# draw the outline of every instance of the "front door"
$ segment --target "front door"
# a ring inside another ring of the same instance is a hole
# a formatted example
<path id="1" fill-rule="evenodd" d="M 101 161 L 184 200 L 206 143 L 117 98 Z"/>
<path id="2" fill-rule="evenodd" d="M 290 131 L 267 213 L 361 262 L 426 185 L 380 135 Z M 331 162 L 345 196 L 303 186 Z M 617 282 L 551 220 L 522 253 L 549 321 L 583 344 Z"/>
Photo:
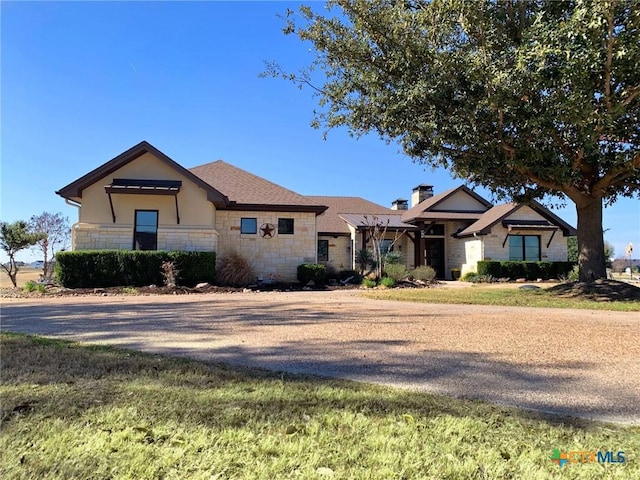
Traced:
<path id="1" fill-rule="evenodd" d="M 424 238 L 425 246 L 425 264 L 432 267 L 436 273 L 436 278 L 445 279 L 445 267 L 444 244 L 444 238 Z"/>

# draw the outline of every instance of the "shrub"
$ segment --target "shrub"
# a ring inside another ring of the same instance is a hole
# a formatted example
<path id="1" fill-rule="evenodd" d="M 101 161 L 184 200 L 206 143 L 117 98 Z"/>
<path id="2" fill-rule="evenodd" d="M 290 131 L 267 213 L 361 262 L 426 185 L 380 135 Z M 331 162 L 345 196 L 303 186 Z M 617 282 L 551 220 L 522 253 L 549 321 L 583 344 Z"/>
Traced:
<path id="1" fill-rule="evenodd" d="M 478 276 L 479 275 L 475 272 L 468 272 L 461 276 L 459 280 L 462 281 L 472 282 L 474 278 Z"/>
<path id="2" fill-rule="evenodd" d="M 501 267 L 502 267 L 500 276 L 507 277 L 512 280 L 526 277 L 524 265 L 524 262 L 516 261 L 506 261 L 504 262 L 500 262 Z"/>
<path id="3" fill-rule="evenodd" d="M 385 287 L 390 288 L 394 287 L 396 283 L 396 282 L 393 278 L 389 277 L 385 277 L 381 279 L 380 284 Z"/>
<path id="4" fill-rule="evenodd" d="M 168 259 L 174 263 L 175 267 L 178 271 L 177 281 L 179 285 L 194 286 L 201 282 L 213 283 L 216 278 L 216 256 L 215 252 L 194 251 L 171 251 L 166 252 Z"/>
<path id="5" fill-rule="evenodd" d="M 46 289 L 44 285 L 38 283 L 33 281 L 34 280 L 28 280 L 23 287 L 23 291 L 26 292 L 31 292 L 36 291 L 40 293 L 45 293 Z"/>
<path id="6" fill-rule="evenodd" d="M 405 266 L 401 264 L 386 264 L 384 271 L 387 276 L 392 279 L 396 282 L 400 281 L 406 278 L 409 274 Z"/>
<path id="7" fill-rule="evenodd" d="M 162 270 L 162 262 L 174 262 L 176 268 L 180 273 L 176 280 L 177 284 L 191 286 L 202 281 L 213 281 L 215 277 L 215 252 L 157 251 L 102 250 L 100 251 L 83 251 L 61 252 L 56 255 L 55 271 L 58 282 L 68 288 L 83 288 L 125 286 L 140 286 L 163 283 Z"/>
<path id="8" fill-rule="evenodd" d="M 497 261 L 477 261 L 477 275 L 490 275 L 497 278 L 502 276 L 501 262 Z"/>
<path id="9" fill-rule="evenodd" d="M 527 280 L 535 280 L 541 277 L 540 269 L 538 263 L 530 261 L 522 262 L 523 267 L 525 275 L 524 275 Z"/>
<path id="10" fill-rule="evenodd" d="M 163 278 L 163 282 L 165 286 L 171 287 L 175 286 L 177 281 L 177 277 L 179 272 L 176 267 L 174 262 L 170 261 L 164 261 L 161 265 L 161 271 Z"/>
<path id="11" fill-rule="evenodd" d="M 324 265 L 311 263 L 305 263 L 297 266 L 297 278 L 300 283 L 306 284 L 310 281 L 312 281 L 317 285 L 324 285 L 326 281 L 326 268 Z"/>
<path id="12" fill-rule="evenodd" d="M 540 279 L 547 280 L 553 278 L 553 274 L 554 266 L 552 262 L 544 261 L 540 261 L 536 263 L 538 264 Z"/>
<path id="13" fill-rule="evenodd" d="M 216 283 L 221 285 L 240 286 L 245 286 L 255 282 L 255 273 L 249 261 L 243 256 L 235 251 L 231 251 L 222 256 L 218 261 L 216 268 Z"/>
<path id="14" fill-rule="evenodd" d="M 366 288 L 372 288 L 376 286 L 377 284 L 375 280 L 368 278 L 364 278 L 362 282 L 362 286 L 363 286 Z"/>
<path id="15" fill-rule="evenodd" d="M 435 271 L 432 267 L 428 266 L 419 266 L 410 272 L 411 277 L 415 279 L 415 280 L 419 280 L 425 282 L 430 282 L 434 280 L 436 275 Z"/>
<path id="16" fill-rule="evenodd" d="M 404 262 L 403 254 L 397 251 L 392 251 L 387 253 L 383 256 L 383 263 L 385 266 L 393 264 L 403 264 Z"/>
<path id="17" fill-rule="evenodd" d="M 573 271 L 574 267 L 576 267 L 575 263 L 571 262 L 553 262 L 553 273 L 551 277 L 560 279 L 561 278 L 565 278 Z"/>
<path id="18" fill-rule="evenodd" d="M 374 262 L 373 254 L 370 250 L 366 248 L 362 248 L 356 252 L 355 261 L 358 267 L 358 270 L 361 275 L 365 273 L 369 268 L 373 268 Z"/>
<path id="19" fill-rule="evenodd" d="M 574 265 L 572 269 L 559 277 L 562 281 L 573 282 L 577 282 L 579 279 L 579 267 L 578 265 Z"/>

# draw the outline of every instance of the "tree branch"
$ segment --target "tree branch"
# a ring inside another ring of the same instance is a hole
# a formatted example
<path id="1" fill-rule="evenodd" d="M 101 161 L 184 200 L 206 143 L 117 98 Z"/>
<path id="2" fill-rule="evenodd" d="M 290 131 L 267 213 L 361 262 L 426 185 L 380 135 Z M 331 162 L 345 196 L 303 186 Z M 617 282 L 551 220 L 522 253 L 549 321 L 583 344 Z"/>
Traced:
<path id="1" fill-rule="evenodd" d="M 628 178 L 632 174 L 634 170 L 640 170 L 640 153 L 636 153 L 629 163 L 622 164 L 617 168 L 612 168 L 599 180 L 594 184 L 593 189 L 594 192 L 604 192 L 611 186 Z"/>
<path id="2" fill-rule="evenodd" d="M 607 55 L 605 67 L 605 75 L 604 82 L 606 107 L 609 113 L 613 113 L 613 105 L 611 93 L 611 78 L 613 59 L 613 46 L 615 39 L 613 34 L 614 32 L 614 23 L 613 14 L 610 9 L 607 13 L 608 32 L 606 41 Z"/>

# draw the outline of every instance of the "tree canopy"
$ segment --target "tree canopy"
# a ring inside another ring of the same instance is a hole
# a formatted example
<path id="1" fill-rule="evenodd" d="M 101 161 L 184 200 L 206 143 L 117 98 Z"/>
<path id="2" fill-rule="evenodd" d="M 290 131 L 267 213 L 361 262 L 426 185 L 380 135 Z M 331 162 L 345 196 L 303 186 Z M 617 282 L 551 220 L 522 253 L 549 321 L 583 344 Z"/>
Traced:
<path id="1" fill-rule="evenodd" d="M 34 215 L 30 218 L 29 225 L 30 230 L 35 233 L 40 233 L 41 237 L 36 244 L 37 249 L 41 251 L 43 256 L 43 276 L 48 279 L 52 273 L 52 264 L 56 253 L 67 246 L 70 236 L 71 231 L 68 218 L 59 212 L 57 213 L 44 212 L 39 215 Z"/>
<path id="2" fill-rule="evenodd" d="M 6 264 L 2 264 L 2 268 L 6 271 L 10 278 L 14 287 L 17 287 L 17 274 L 19 268 L 15 260 L 16 253 L 35 244 L 43 238 L 43 234 L 30 232 L 26 221 L 18 221 L 13 223 L 0 222 L 0 247 L 8 256 L 9 260 Z"/>
<path id="3" fill-rule="evenodd" d="M 291 75 L 272 63 L 269 73 L 312 86 L 320 99 L 313 126 L 328 128 L 346 126 L 354 136 L 375 132 L 385 140 L 398 142 L 406 153 L 418 161 L 449 169 L 455 176 L 490 188 L 498 197 L 523 201 L 556 197 L 574 202 L 577 210 L 580 280 L 606 277 L 602 225 L 603 202 L 614 202 L 618 196 L 636 196 L 640 189 L 640 4 L 637 0 L 585 1 L 377 0 L 338 0 L 329 2 L 322 14 L 308 7 L 289 13 L 284 31 L 312 44 L 317 56 L 308 69 Z M 323 80 L 315 84 L 319 71 Z"/>

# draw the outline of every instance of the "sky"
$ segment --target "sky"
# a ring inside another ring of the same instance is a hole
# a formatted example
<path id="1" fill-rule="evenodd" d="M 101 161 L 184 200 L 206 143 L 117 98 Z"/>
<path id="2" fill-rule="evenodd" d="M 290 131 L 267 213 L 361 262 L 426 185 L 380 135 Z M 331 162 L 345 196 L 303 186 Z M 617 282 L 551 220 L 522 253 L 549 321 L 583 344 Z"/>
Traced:
<path id="1" fill-rule="evenodd" d="M 45 211 L 63 213 L 74 224 L 78 212 L 54 192 L 145 139 L 180 164 L 188 168 L 220 159 L 304 195 L 360 196 L 388 207 L 397 198 L 410 198 L 412 188 L 423 183 L 433 185 L 436 194 L 463 183 L 447 171 L 418 164 L 400 152 L 399 147 L 372 136 L 355 139 L 342 129 L 331 130 L 325 140 L 322 131 L 309 126 L 318 103 L 311 90 L 280 79 L 260 77 L 268 61 L 275 61 L 291 73 L 311 63 L 315 55 L 308 44 L 282 33 L 284 12 L 299 5 L 292 2 L 34 2 L 1 1 L 0 76 L 1 125 L 0 220 L 7 221 L 26 220 Z M 604 211 L 605 240 L 613 244 L 617 256 L 623 255 L 626 246 L 633 241 L 636 258 L 640 251 L 640 202 L 636 199 L 622 199 Z M 575 209 L 572 203 L 554 212 L 575 227 Z M 36 251 L 22 251 L 16 258 L 27 262 L 41 257 Z M 476 191 L 491 201 L 491 193 L 478 187 Z M 322 3 L 311 3 L 320 10 Z"/>

